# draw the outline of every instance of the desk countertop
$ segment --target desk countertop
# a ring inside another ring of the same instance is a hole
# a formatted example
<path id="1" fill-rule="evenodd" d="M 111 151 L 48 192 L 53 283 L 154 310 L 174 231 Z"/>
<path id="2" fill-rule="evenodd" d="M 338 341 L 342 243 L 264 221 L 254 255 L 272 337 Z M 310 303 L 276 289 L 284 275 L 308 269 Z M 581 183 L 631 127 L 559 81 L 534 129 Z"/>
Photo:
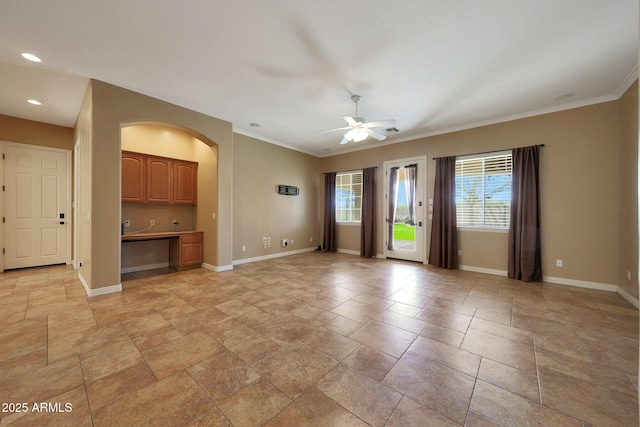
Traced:
<path id="1" fill-rule="evenodd" d="M 151 240 L 169 238 L 192 234 L 202 233 L 202 231 L 194 230 L 187 231 L 174 231 L 156 232 L 152 232 L 134 233 L 121 235 L 121 240 L 124 241 Z"/>

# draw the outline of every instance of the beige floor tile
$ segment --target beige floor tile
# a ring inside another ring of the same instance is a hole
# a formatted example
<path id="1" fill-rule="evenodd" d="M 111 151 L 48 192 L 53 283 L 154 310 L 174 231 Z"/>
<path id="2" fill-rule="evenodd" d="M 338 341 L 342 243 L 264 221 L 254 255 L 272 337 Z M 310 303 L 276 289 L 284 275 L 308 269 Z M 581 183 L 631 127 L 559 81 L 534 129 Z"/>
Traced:
<path id="1" fill-rule="evenodd" d="M 472 377 L 476 377 L 480 364 L 481 357 L 478 355 L 420 336 L 419 336 L 409 348 L 408 351 L 416 354 L 422 357 L 449 367 L 466 374 Z"/>
<path id="2" fill-rule="evenodd" d="M 75 356 L 40 367 L 29 365 L 3 373 L 0 383 L 0 394 L 3 402 L 26 402 L 33 403 L 42 402 L 83 385 L 83 378 L 79 358 Z"/>
<path id="3" fill-rule="evenodd" d="M 304 344 L 297 342 L 280 348 L 269 353 L 253 366 L 258 373 L 277 387 L 293 400 L 314 384 L 335 366 L 339 363 L 334 359 Z"/>
<path id="4" fill-rule="evenodd" d="M 224 347 L 209 336 L 200 332 L 195 333 L 182 337 L 156 347 L 150 350 L 143 352 L 143 356 L 153 371 L 157 378 L 161 379 L 223 351 Z"/>
<path id="5" fill-rule="evenodd" d="M 186 424 L 185 423 L 185 427 L 232 427 L 231 423 L 217 407 L 215 407 L 210 409 L 210 410 L 199 415 Z"/>
<path id="6" fill-rule="evenodd" d="M 292 400 L 266 380 L 262 379 L 245 387 L 224 401 L 218 404 L 219 408 L 223 413 L 231 422 L 235 427 L 247 427 L 263 425 L 278 414 L 292 402 Z"/>
<path id="7" fill-rule="evenodd" d="M 3 361 L 26 355 L 30 353 L 47 349 L 47 322 L 46 318 L 37 318 L 35 319 L 27 319 L 9 323 L 2 327 L 0 333 L 0 361 Z"/>
<path id="8" fill-rule="evenodd" d="M 533 344 L 527 344 L 483 332 L 470 328 L 462 342 L 460 349 L 479 355 L 521 370 L 531 374 L 536 374 L 536 369 L 535 354 Z"/>
<path id="9" fill-rule="evenodd" d="M 397 327 L 416 334 L 420 334 L 425 327 L 427 323 L 424 321 L 408 316 L 391 311 L 387 310 L 378 315 L 374 317 L 374 320 Z"/>
<path id="10" fill-rule="evenodd" d="M 370 321 L 351 335 L 350 338 L 361 343 L 394 357 L 398 358 L 406 351 L 416 338 L 416 334 L 380 322 Z"/>
<path id="11" fill-rule="evenodd" d="M 543 367 L 584 381 L 588 381 L 613 390 L 634 396 L 637 395 L 636 382 L 630 382 L 628 374 L 619 370 L 596 364 L 571 358 L 555 352 L 543 350 L 537 351 L 537 361 L 539 368 Z"/>
<path id="12" fill-rule="evenodd" d="M 320 380 L 316 386 L 319 390 L 368 423 L 373 426 L 383 426 L 401 399 L 402 395 L 395 391 L 364 375 L 350 369 L 343 365 L 339 365 Z"/>
<path id="13" fill-rule="evenodd" d="M 260 375 L 248 365 L 239 358 L 231 353 L 226 351 L 222 351 L 214 356 L 187 368 L 187 371 L 192 377 L 209 396 L 214 402 L 218 403 L 226 399 L 244 387 L 260 379 Z"/>
<path id="14" fill-rule="evenodd" d="M 475 379 L 472 377 L 437 363 L 420 357 L 412 353 L 407 353 L 400 359 L 383 380 L 382 383 L 410 398 L 459 424 L 463 425 L 474 388 Z"/>
<path id="15" fill-rule="evenodd" d="M 420 427 L 424 426 L 441 427 L 455 427 L 460 425 L 433 411 L 404 396 L 389 419 L 385 427 Z"/>
<path id="16" fill-rule="evenodd" d="M 155 376 L 145 361 L 139 361 L 135 364 L 123 369 L 118 370 L 111 374 L 92 382 L 85 381 L 87 394 L 92 412 L 119 399 L 123 396 L 137 391 L 158 381 Z"/>
<path id="17" fill-rule="evenodd" d="M 437 309 L 427 306 L 415 317 L 426 322 L 464 333 L 466 332 L 473 317 L 464 314 L 456 313 Z"/>
<path id="18" fill-rule="evenodd" d="M 86 382 L 92 382 L 144 361 L 141 354 L 133 342 L 129 340 L 120 342 L 84 353 L 79 356 L 82 364 L 83 375 Z"/>
<path id="19" fill-rule="evenodd" d="M 336 317 L 325 323 L 324 326 L 325 327 L 346 336 L 350 335 L 357 330 L 363 326 L 363 323 L 355 321 L 351 319 L 341 316 L 336 316 Z"/>
<path id="20" fill-rule="evenodd" d="M 564 426 L 581 427 L 580 421 L 575 418 L 522 397 L 482 381 L 478 380 L 471 400 L 470 409 L 495 421 L 507 426 L 550 426 L 559 427 Z"/>
<path id="21" fill-rule="evenodd" d="M 497 362 L 483 357 L 477 377 L 478 379 L 491 384 L 535 402 L 540 402 L 540 397 L 539 388 L 537 376 Z"/>
<path id="22" fill-rule="evenodd" d="M 96 329 L 91 329 L 86 331 L 58 338 L 50 338 L 48 341 L 48 356 L 49 362 L 53 362 L 101 348 L 110 345 L 120 342 L 130 340 L 129 336 L 119 323 Z"/>
<path id="23" fill-rule="evenodd" d="M 303 394 L 274 418 L 265 425 L 269 427 L 298 427 L 302 426 L 311 427 L 341 426 L 350 427 L 364 427 L 369 425 L 360 419 L 340 405 L 316 389 L 312 387 Z"/>
<path id="24" fill-rule="evenodd" d="M 440 326 L 428 323 L 426 323 L 425 327 L 422 331 L 420 335 L 433 340 L 458 348 L 463 340 L 465 334 L 461 332 L 456 331 Z"/>
<path id="25" fill-rule="evenodd" d="M 182 370 L 164 379 L 125 396 L 114 402 L 92 412 L 95 427 L 119 425 L 182 425 L 214 407 L 212 402 L 189 375 Z"/>
<path id="26" fill-rule="evenodd" d="M 398 359 L 364 345 L 361 345 L 357 350 L 351 353 L 348 357 L 343 360 L 343 364 L 353 370 L 364 374 L 377 381 L 382 381 L 382 380 L 397 361 Z"/>
<path id="27" fill-rule="evenodd" d="M 313 348 L 327 355 L 336 360 L 341 361 L 360 346 L 358 342 L 348 338 L 338 333 L 322 327 L 318 327 L 303 337 L 301 341 Z"/>
<path id="28" fill-rule="evenodd" d="M 564 413 L 596 425 L 618 425 L 625 426 L 638 425 L 639 421 L 638 414 L 638 403 L 637 398 L 605 388 L 599 385 L 555 372 L 542 367 L 540 371 L 540 386 L 542 397 L 542 401 L 545 405 Z"/>

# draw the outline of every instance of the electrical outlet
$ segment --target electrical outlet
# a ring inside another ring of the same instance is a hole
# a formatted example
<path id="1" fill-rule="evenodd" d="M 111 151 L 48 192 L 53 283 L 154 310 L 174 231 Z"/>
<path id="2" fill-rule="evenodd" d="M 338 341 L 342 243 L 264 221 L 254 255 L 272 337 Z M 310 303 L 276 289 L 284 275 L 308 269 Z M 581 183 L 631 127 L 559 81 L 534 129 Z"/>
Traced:
<path id="1" fill-rule="evenodd" d="M 458 256 L 462 256 L 462 250 L 458 250 Z"/>
<path id="2" fill-rule="evenodd" d="M 286 239 L 283 239 L 282 241 L 282 245 L 283 247 L 287 247 L 289 243 L 290 242 Z"/>
<path id="3" fill-rule="evenodd" d="M 290 239 L 289 241 L 291 245 L 294 245 L 294 239 Z"/>
<path id="4" fill-rule="evenodd" d="M 563 260 L 559 259 L 557 259 L 556 262 L 556 267 L 563 267 Z"/>
<path id="5" fill-rule="evenodd" d="M 155 226 L 155 221 L 156 220 L 152 219 L 150 221 L 150 226 Z"/>
<path id="6" fill-rule="evenodd" d="M 312 242 L 313 242 L 313 237 L 310 237 L 309 241 Z"/>
<path id="7" fill-rule="evenodd" d="M 244 245 L 242 245 L 242 252 L 245 252 L 246 250 L 246 246 Z"/>
<path id="8" fill-rule="evenodd" d="M 175 219 L 172 220 L 172 225 L 177 225 L 178 223 L 179 222 Z"/>
<path id="9" fill-rule="evenodd" d="M 129 220 L 125 220 L 124 222 L 124 226 L 126 227 L 130 227 L 131 225 L 131 221 Z"/>

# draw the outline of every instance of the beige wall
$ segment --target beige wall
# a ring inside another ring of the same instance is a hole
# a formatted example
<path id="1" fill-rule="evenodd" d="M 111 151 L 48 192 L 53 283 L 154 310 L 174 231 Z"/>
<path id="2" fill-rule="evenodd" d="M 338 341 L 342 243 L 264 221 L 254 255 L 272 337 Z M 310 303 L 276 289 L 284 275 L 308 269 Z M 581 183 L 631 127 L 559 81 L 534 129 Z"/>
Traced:
<path id="1" fill-rule="evenodd" d="M 543 264 L 543 273 L 547 276 L 606 284 L 618 284 L 619 204 L 618 166 L 620 159 L 619 143 L 618 102 L 609 102 L 596 105 L 441 135 L 324 158 L 321 162 L 321 172 L 342 171 L 377 166 L 378 199 L 377 218 L 384 218 L 383 212 L 382 165 L 384 161 L 426 155 L 428 159 L 427 172 L 427 199 L 432 198 L 435 172 L 435 157 L 465 154 L 545 143 L 541 157 L 541 184 Z M 459 232 L 462 265 L 478 268 L 507 271 L 506 247 L 507 233 Z M 377 253 L 384 254 L 382 221 L 378 221 Z M 357 240 L 346 242 L 339 238 L 340 247 L 350 249 L 359 247 Z M 555 259 L 563 259 L 564 267 L 555 267 Z M 432 224 L 428 221 L 428 235 Z"/>
<path id="2" fill-rule="evenodd" d="M 636 81 L 619 101 L 620 107 L 620 145 L 619 168 L 620 202 L 620 222 L 619 271 L 619 286 L 634 297 L 638 299 L 638 250 L 639 246 L 638 235 L 638 106 L 638 82 Z"/>
<path id="3" fill-rule="evenodd" d="M 204 263 L 220 269 L 231 267 L 232 218 L 231 193 L 233 163 L 232 152 L 232 131 L 230 123 L 171 104 L 98 81 L 92 80 L 80 116 L 87 116 L 90 161 L 82 164 L 83 171 L 90 171 L 90 180 L 86 183 L 90 188 L 90 194 L 83 193 L 90 201 L 90 210 L 81 214 L 90 214 L 89 228 L 80 230 L 88 234 L 82 237 L 90 241 L 90 261 L 86 259 L 80 272 L 91 290 L 120 284 L 120 231 L 121 225 L 120 204 L 121 127 L 130 123 L 153 122 L 167 123 L 187 129 L 206 144 L 216 145 L 217 154 L 218 190 L 212 192 L 211 196 L 199 199 L 199 210 L 206 211 L 206 215 L 197 215 L 197 228 L 205 232 Z M 81 126 L 77 126 L 76 133 L 81 133 Z"/>
<path id="4" fill-rule="evenodd" d="M 13 142 L 62 149 L 73 150 L 74 144 L 74 129 L 61 126 L 52 125 L 8 116 L 0 115 L 0 141 Z"/>
<path id="5" fill-rule="evenodd" d="M 233 257 L 235 261 L 312 248 L 320 244 L 319 235 L 320 226 L 318 220 L 319 192 L 318 188 L 321 177 L 318 158 L 268 143 L 240 134 L 234 134 L 234 177 L 233 188 L 234 218 Z M 301 194 L 297 196 L 284 196 L 277 194 L 276 189 L 279 184 L 298 186 Z M 281 239 L 294 239 L 294 244 L 285 248 L 281 246 Z M 263 248 L 262 237 L 271 237 L 271 248 Z M 243 244 L 247 250 L 242 251 Z"/>

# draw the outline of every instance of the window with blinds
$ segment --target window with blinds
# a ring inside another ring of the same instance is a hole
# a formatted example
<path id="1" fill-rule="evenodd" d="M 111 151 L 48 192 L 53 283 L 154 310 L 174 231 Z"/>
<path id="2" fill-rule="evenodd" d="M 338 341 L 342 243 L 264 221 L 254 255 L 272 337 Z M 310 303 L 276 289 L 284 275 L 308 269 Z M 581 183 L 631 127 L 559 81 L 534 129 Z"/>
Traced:
<path id="1" fill-rule="evenodd" d="M 457 227 L 488 228 L 509 228 L 512 172 L 512 154 L 500 153 L 476 158 L 460 159 L 456 161 L 456 199 Z"/>
<path id="2" fill-rule="evenodd" d="M 362 171 L 353 172 L 339 173 L 336 176 L 336 222 L 361 222 L 362 188 Z"/>

